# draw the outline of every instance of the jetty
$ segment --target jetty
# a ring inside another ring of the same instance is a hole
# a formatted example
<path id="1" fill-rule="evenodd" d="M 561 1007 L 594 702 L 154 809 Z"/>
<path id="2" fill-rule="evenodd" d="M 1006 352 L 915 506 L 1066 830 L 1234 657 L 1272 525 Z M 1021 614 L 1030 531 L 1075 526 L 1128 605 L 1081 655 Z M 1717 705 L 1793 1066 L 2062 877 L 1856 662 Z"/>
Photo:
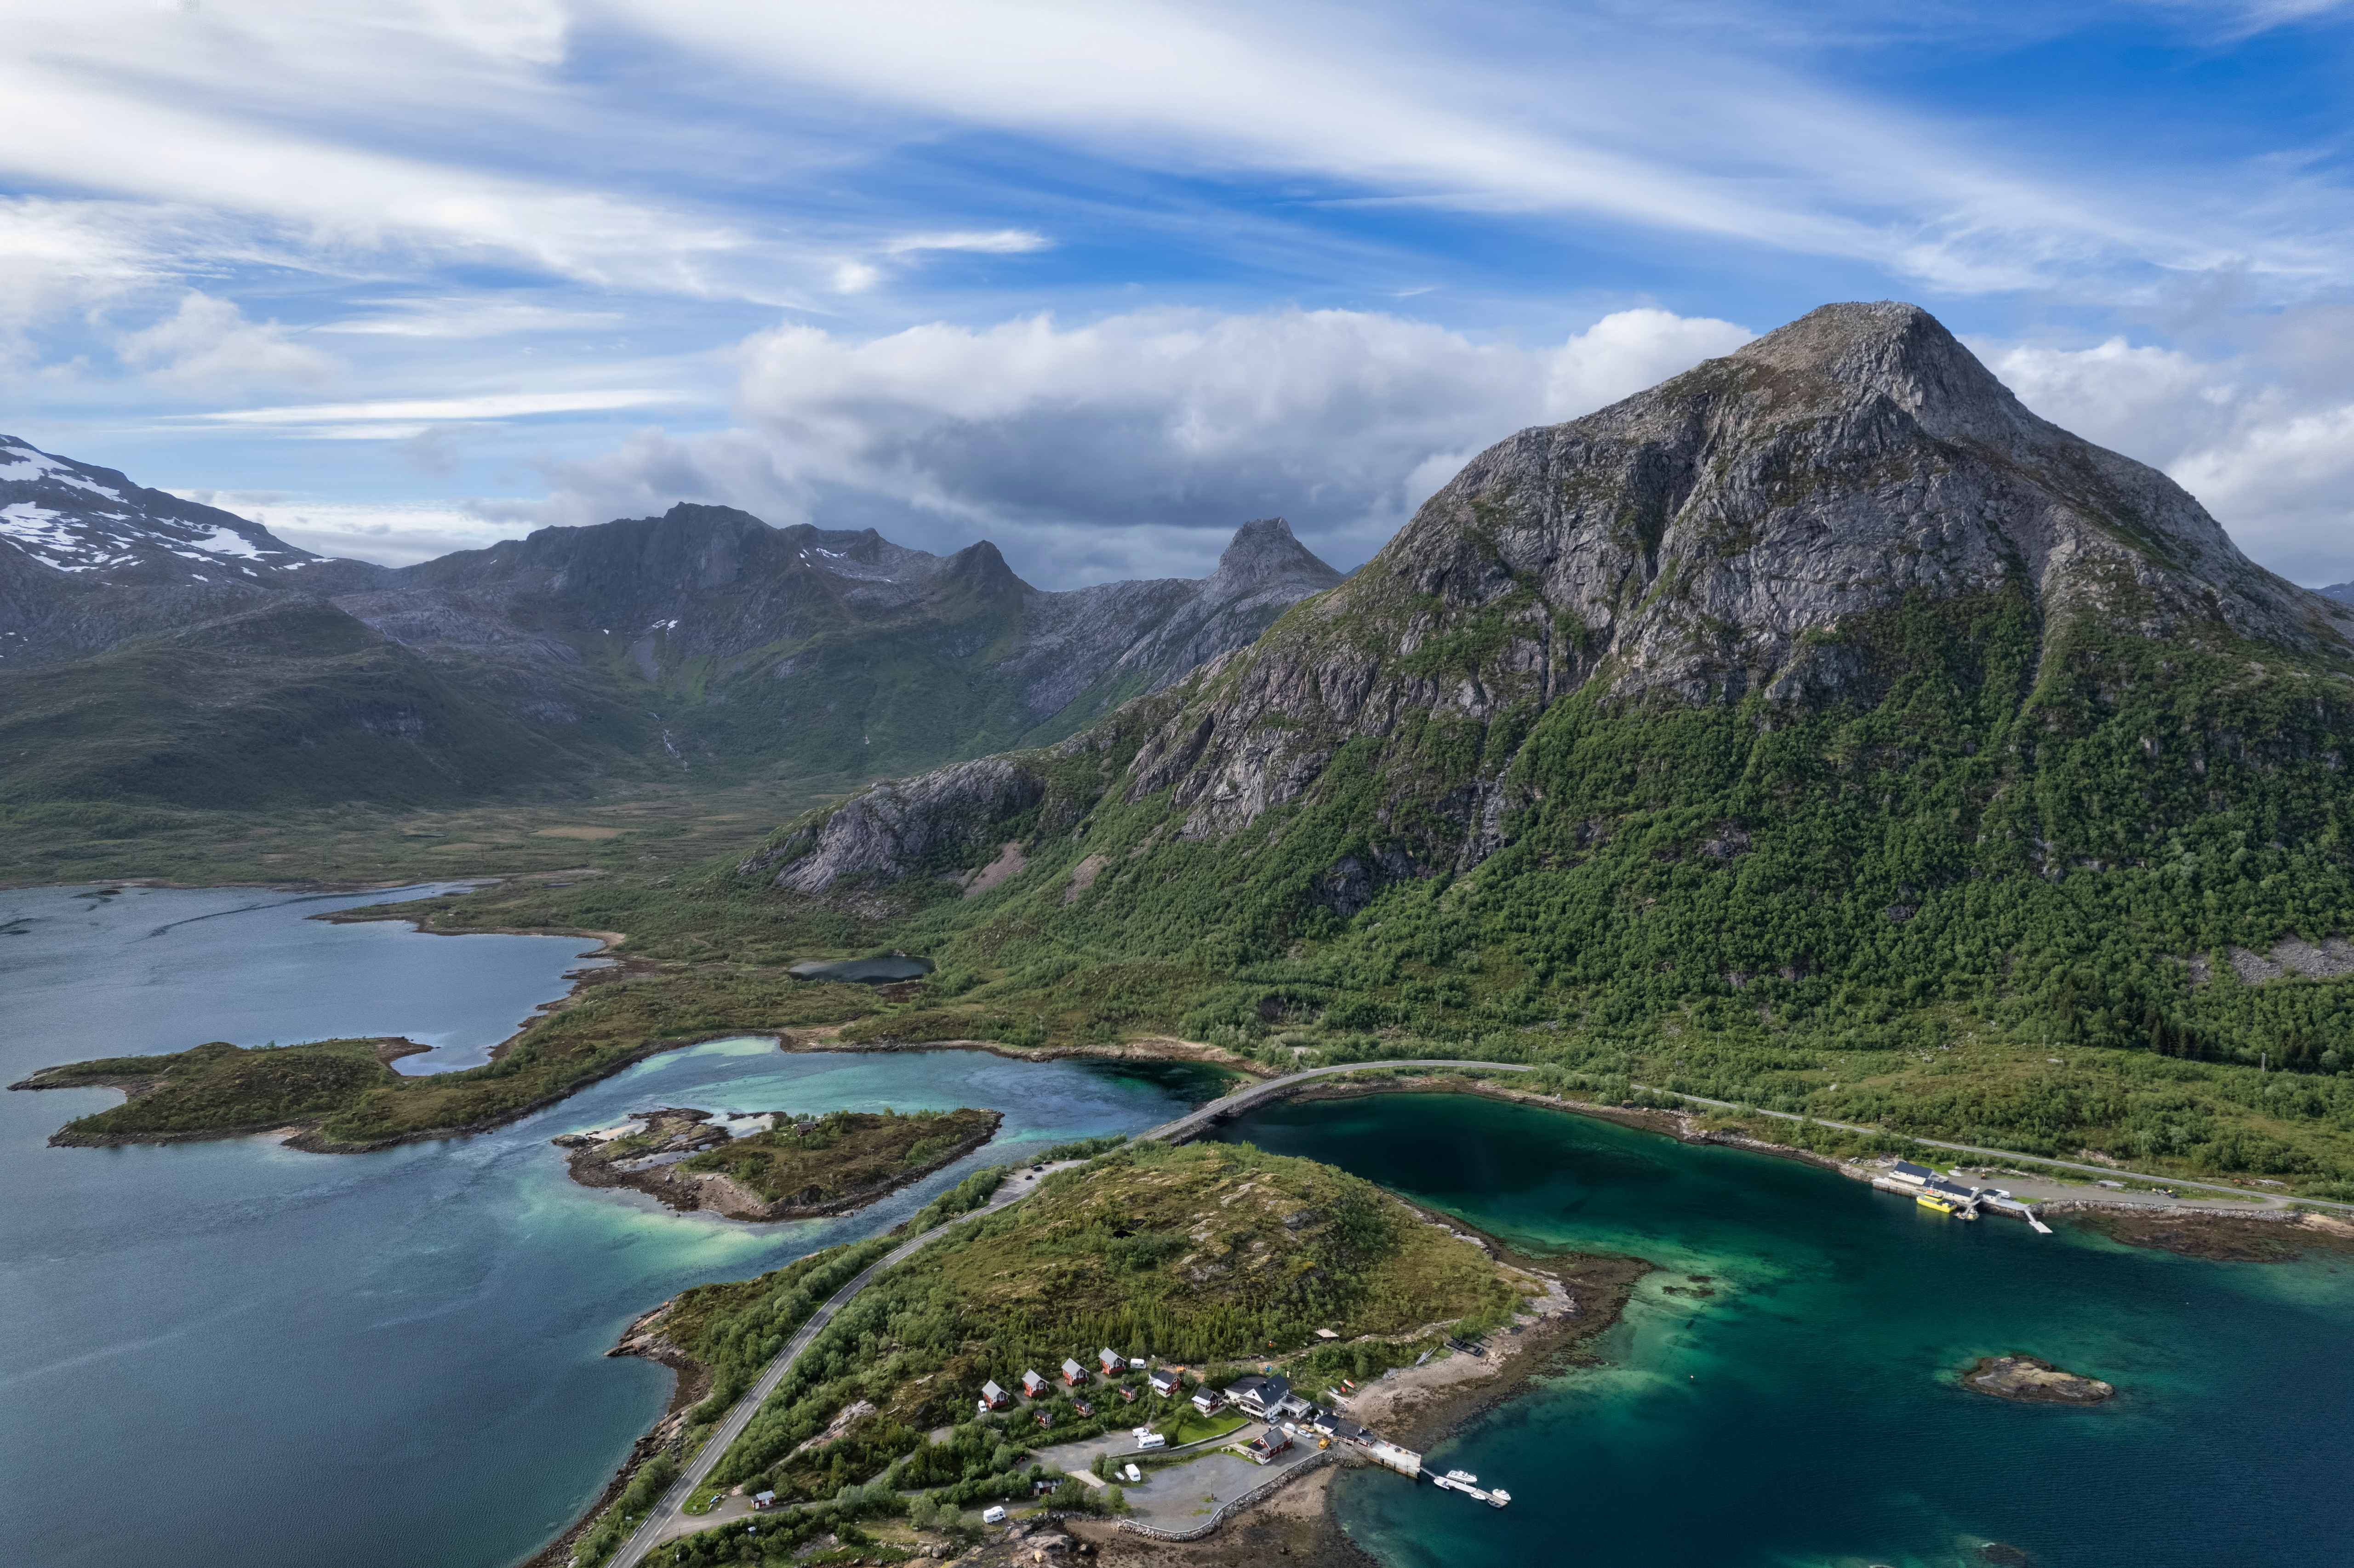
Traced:
<path id="1" fill-rule="evenodd" d="M 1477 1475 L 1459 1469 L 1451 1469 L 1433 1483 L 1439 1489 L 1457 1491 L 1496 1508 L 1502 1508 L 1511 1502 L 1511 1494 L 1501 1488 L 1484 1489 L 1479 1486 Z"/>

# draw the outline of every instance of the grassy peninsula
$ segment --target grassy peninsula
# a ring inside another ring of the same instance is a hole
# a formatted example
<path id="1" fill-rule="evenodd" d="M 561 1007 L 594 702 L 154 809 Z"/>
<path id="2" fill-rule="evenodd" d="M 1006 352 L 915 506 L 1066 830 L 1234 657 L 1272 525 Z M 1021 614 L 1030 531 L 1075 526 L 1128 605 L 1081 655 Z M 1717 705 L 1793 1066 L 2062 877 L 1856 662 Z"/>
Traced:
<path id="1" fill-rule="evenodd" d="M 974 1399 L 985 1381 L 1016 1389 L 1025 1370 L 1053 1376 L 1067 1357 L 1093 1370 L 1097 1349 L 1205 1366 L 1307 1354 L 1355 1375 L 1407 1360 L 1440 1331 L 1501 1322 L 1534 1286 L 1365 1181 L 1328 1167 L 1235 1144 L 1129 1145 L 1049 1180 L 1022 1204 L 965 1224 L 875 1282 L 824 1330 L 719 1466 L 713 1479 L 886 1512 L 907 1505 L 898 1493 L 921 1489 L 935 1507 L 1029 1492 L 1019 1468 L 1029 1446 L 1161 1415 L 1148 1395 L 1133 1405 L 1091 1378 L 1089 1416 L 1065 1393 L 1037 1404 L 1055 1420 L 1042 1431 L 1031 1412 L 976 1424 Z M 944 1444 L 925 1436 L 943 1425 L 956 1429 Z"/>
<path id="2" fill-rule="evenodd" d="M 645 966 L 588 980 L 568 1001 L 535 1019 L 482 1066 L 417 1077 L 402 1076 L 383 1065 L 382 1042 L 348 1040 L 251 1049 L 215 1042 L 167 1055 L 104 1059 L 48 1069 L 16 1087 L 115 1086 L 132 1095 L 127 1104 L 69 1123 L 50 1141 L 64 1144 L 220 1135 L 302 1122 L 310 1124 L 297 1145 L 322 1151 L 355 1150 L 488 1128 L 525 1114 L 657 1052 L 699 1040 L 835 1023 L 861 1016 L 878 1004 L 866 988 L 799 980 L 774 968 L 707 964 Z"/>

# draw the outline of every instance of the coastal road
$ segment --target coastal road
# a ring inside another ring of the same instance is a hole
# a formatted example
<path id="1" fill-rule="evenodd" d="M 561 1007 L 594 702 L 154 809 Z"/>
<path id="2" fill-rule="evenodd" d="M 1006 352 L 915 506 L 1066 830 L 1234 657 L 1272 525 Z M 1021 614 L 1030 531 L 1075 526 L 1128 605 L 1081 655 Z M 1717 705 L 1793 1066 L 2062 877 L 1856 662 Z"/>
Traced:
<path id="1" fill-rule="evenodd" d="M 1009 1179 L 989 1203 L 908 1240 L 854 1277 L 813 1313 L 745 1394 L 727 1412 L 639 1526 L 610 1561 L 610 1568 L 637 1568 L 651 1549 L 674 1536 L 692 1533 L 716 1522 L 684 1513 L 684 1504 L 742 1433 L 801 1355 L 843 1308 L 880 1274 L 959 1226 L 1028 1196 L 1047 1175 L 1083 1162 L 1073 1160 L 1049 1165 L 1041 1171 L 1025 1171 Z"/>
<path id="2" fill-rule="evenodd" d="M 1309 1069 L 1255 1083 L 1141 1136 L 1179 1144 L 1200 1136 L 1213 1125 L 1283 1097 L 1313 1080 L 1364 1070 L 1406 1067 L 1450 1067 L 1504 1072 L 1529 1072 L 1536 1069 L 1524 1065 L 1452 1059 L 1418 1059 L 1351 1064 Z M 2354 1213 L 2354 1203 L 2253 1192 L 2243 1187 L 2148 1174 L 2113 1167 L 2031 1156 L 2010 1150 L 1915 1138 L 1911 1140 L 1927 1148 L 2083 1172 L 2101 1179 L 2138 1181 L 2158 1185 L 2230 1194 L 2239 1199 L 2257 1198 L 2265 1207 L 2279 1208 L 2294 1203 Z M 1629 1086 L 1650 1094 L 1668 1095 L 1688 1103 L 1797 1122 L 1810 1119 L 1798 1114 L 1744 1107 L 1734 1103 L 1633 1084 Z M 1888 1136 L 1890 1129 L 1814 1118 L 1819 1125 L 1870 1136 Z M 2233 1212 L 2226 1206 L 2215 1205 L 2221 1212 Z"/>

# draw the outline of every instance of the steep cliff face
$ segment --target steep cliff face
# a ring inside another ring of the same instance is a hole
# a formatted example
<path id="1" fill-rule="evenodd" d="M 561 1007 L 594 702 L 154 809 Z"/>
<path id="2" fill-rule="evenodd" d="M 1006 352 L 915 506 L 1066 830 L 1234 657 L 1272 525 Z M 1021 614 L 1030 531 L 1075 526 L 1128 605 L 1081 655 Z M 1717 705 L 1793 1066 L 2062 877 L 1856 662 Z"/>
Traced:
<path id="1" fill-rule="evenodd" d="M 1165 802 L 1178 838 L 1224 841 L 1282 808 L 1356 799 L 1369 839 L 1319 874 L 1334 906 L 1352 910 L 1385 878 L 1474 865 L 1511 840 L 1511 818 L 1555 787 L 1523 752 L 1547 714 L 1570 696 L 1622 715 L 1755 704 L 1764 729 L 1832 712 L 1868 713 L 1930 658 L 1945 662 L 1956 698 L 1992 683 L 2014 716 L 2055 729 L 2073 721 L 2087 662 L 2114 661 L 2092 693 L 2124 689 L 2136 650 L 2277 658 L 2331 682 L 2325 702 L 2343 701 L 2354 610 L 2279 579 L 2246 559 L 2194 499 L 2157 471 L 2086 443 L 2031 414 L 1926 312 L 1886 302 L 1828 306 L 1729 355 L 1578 421 L 1521 432 L 1477 457 L 1346 584 L 1291 610 L 1262 638 L 1074 744 L 1107 758 L 1102 799 Z"/>

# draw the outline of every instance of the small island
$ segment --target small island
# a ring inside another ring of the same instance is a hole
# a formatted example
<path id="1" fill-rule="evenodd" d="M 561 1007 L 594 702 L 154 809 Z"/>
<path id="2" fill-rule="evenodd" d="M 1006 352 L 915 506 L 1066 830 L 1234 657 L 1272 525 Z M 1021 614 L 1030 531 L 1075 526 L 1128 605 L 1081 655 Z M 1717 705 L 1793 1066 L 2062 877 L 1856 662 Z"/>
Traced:
<path id="1" fill-rule="evenodd" d="M 1981 1358 L 1963 1372 L 1960 1384 L 1968 1390 L 2012 1401 L 2084 1404 L 2095 1404 L 2114 1396 L 2116 1389 L 2105 1382 L 2065 1372 L 2038 1358 L 2019 1354 Z"/>
<path id="2" fill-rule="evenodd" d="M 738 1220 L 763 1222 L 839 1214 L 864 1206 L 949 1164 L 987 1143 L 1002 1122 L 1002 1113 L 985 1109 L 809 1113 L 778 1112 L 721 1118 L 701 1109 L 664 1107 L 634 1113 L 624 1125 L 553 1139 L 568 1150 L 569 1173 L 586 1186 L 633 1188 L 681 1211 L 703 1209 Z"/>
<path id="3" fill-rule="evenodd" d="M 290 1127 L 309 1132 L 320 1118 L 370 1090 L 387 1088 L 401 1081 L 387 1065 L 395 1059 L 429 1050 L 426 1045 L 398 1037 L 342 1039 L 283 1046 L 249 1048 L 215 1041 L 175 1054 L 101 1059 L 44 1069 L 8 1087 L 14 1089 L 110 1088 L 125 1094 L 124 1104 L 74 1119 L 48 1138 L 52 1147 L 99 1147 L 239 1136 Z"/>

